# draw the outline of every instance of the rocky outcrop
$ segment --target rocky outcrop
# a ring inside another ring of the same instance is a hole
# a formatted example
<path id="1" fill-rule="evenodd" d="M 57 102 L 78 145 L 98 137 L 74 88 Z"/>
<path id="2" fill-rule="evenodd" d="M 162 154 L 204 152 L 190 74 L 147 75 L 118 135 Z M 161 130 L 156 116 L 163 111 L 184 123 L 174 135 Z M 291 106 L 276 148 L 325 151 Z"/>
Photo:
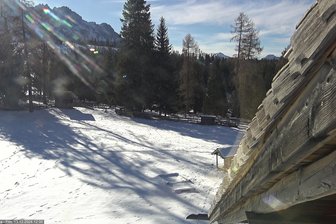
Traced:
<path id="1" fill-rule="evenodd" d="M 273 80 L 272 86 L 259 108 L 239 146 L 237 153 L 228 172 L 228 178 L 224 180 L 209 214 L 212 222 L 223 223 L 236 223 L 247 220 L 245 212 L 268 213 L 282 210 L 307 201 L 318 199 L 327 195 L 336 194 L 336 178 L 333 172 L 336 168 L 336 77 L 336 0 L 320 0 L 315 3 L 296 27 L 296 31 L 291 39 L 291 46 L 285 56 L 290 61 L 278 73 Z M 271 196 L 275 198 L 278 203 L 269 204 Z M 323 183 L 328 183 L 328 187 L 322 187 Z"/>

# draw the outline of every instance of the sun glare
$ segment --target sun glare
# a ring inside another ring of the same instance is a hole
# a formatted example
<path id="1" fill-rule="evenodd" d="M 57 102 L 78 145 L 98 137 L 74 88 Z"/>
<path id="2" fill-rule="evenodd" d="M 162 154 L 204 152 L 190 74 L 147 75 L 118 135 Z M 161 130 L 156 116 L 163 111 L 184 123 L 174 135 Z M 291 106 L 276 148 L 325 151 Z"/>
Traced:
<path id="1" fill-rule="evenodd" d="M 94 71 L 103 72 L 99 65 L 98 65 L 84 53 L 82 49 L 87 49 L 87 46 L 81 46 L 78 44 L 73 44 L 71 40 L 59 32 L 54 28 L 64 26 L 65 29 L 71 29 L 72 34 L 71 34 L 74 39 L 77 39 L 80 34 L 73 30 L 73 24 L 77 23 L 75 20 L 68 16 L 65 18 L 61 18 L 55 14 L 48 8 L 43 8 L 42 10 L 44 15 L 50 18 L 46 20 L 36 13 L 32 11 L 28 13 L 24 16 L 26 24 L 30 29 L 34 31 L 36 35 L 46 43 L 50 47 L 60 60 L 64 62 L 70 71 L 75 75 L 85 84 L 94 91 L 94 88 L 88 79 L 83 75 L 84 71 L 86 72 L 90 72 Z M 26 7 L 23 4 L 17 1 L 12 1 L 10 8 L 18 8 L 17 6 L 25 11 Z M 69 48 L 72 53 L 62 51 L 61 47 L 55 41 L 62 43 L 63 47 Z M 92 48 L 88 50 L 94 54 L 98 54 L 99 53 L 96 49 Z"/>

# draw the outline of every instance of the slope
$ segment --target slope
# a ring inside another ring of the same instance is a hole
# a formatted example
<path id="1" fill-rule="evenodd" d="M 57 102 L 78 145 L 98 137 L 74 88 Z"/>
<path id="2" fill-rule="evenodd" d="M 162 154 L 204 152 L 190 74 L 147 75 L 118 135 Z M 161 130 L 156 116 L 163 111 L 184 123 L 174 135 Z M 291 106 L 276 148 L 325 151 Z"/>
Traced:
<path id="1" fill-rule="evenodd" d="M 31 114 L 24 112 L 0 112 L 0 189 L 0 210 L 2 219 L 44 219 L 46 223 L 64 223 L 79 224 L 92 223 L 190 223 L 184 218 L 191 213 L 206 213 L 223 174 L 214 168 L 214 159 L 210 154 L 213 149 L 219 146 L 232 145 L 240 134 L 239 130 L 223 127 L 195 125 L 175 122 L 124 118 L 117 116 L 114 112 L 77 108 L 72 110 L 51 109 L 38 111 Z"/>

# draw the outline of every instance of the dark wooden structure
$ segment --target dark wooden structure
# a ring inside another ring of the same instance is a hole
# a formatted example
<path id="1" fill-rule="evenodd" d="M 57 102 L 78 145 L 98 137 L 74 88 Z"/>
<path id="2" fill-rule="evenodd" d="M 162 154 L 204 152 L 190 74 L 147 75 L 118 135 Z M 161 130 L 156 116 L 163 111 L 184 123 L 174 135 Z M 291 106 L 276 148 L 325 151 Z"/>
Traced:
<path id="1" fill-rule="evenodd" d="M 230 168 L 219 190 L 215 201 L 209 212 L 210 222 L 224 224 L 246 222 L 259 224 L 270 223 L 336 223 L 335 215 L 336 197 L 336 0 L 318 0 L 306 14 L 297 26 L 296 31 L 291 39 L 291 47 L 284 56 L 290 61 L 278 73 L 273 80 L 272 86 L 259 108 L 239 146 Z"/>
<path id="2" fill-rule="evenodd" d="M 216 116 L 210 115 L 203 115 L 199 116 L 201 117 L 201 124 L 204 125 L 215 125 L 216 123 Z"/>
<path id="3" fill-rule="evenodd" d="M 63 91 L 65 92 L 58 93 L 56 94 L 55 101 L 55 106 L 59 108 L 72 108 L 76 99 L 76 95 L 70 91 Z"/>
<path id="4" fill-rule="evenodd" d="M 126 114 L 126 109 L 123 107 L 116 107 L 115 110 L 116 114 L 121 116 Z"/>

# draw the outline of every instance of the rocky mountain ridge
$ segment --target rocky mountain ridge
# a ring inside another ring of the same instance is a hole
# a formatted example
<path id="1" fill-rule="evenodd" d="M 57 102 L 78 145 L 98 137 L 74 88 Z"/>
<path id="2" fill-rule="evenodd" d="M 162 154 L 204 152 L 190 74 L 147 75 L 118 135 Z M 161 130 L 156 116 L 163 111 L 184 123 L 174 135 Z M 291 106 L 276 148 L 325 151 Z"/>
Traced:
<path id="1" fill-rule="evenodd" d="M 120 35 L 107 23 L 98 24 L 94 22 L 89 22 L 84 20 L 80 15 L 73 11 L 69 8 L 64 6 L 60 7 L 55 7 L 51 9 L 48 5 L 40 4 L 34 7 L 35 12 L 43 18 L 52 28 L 54 33 L 58 33 L 64 36 L 68 40 L 75 42 L 88 42 L 94 43 L 100 45 L 117 45 L 120 43 L 121 39 Z"/>

